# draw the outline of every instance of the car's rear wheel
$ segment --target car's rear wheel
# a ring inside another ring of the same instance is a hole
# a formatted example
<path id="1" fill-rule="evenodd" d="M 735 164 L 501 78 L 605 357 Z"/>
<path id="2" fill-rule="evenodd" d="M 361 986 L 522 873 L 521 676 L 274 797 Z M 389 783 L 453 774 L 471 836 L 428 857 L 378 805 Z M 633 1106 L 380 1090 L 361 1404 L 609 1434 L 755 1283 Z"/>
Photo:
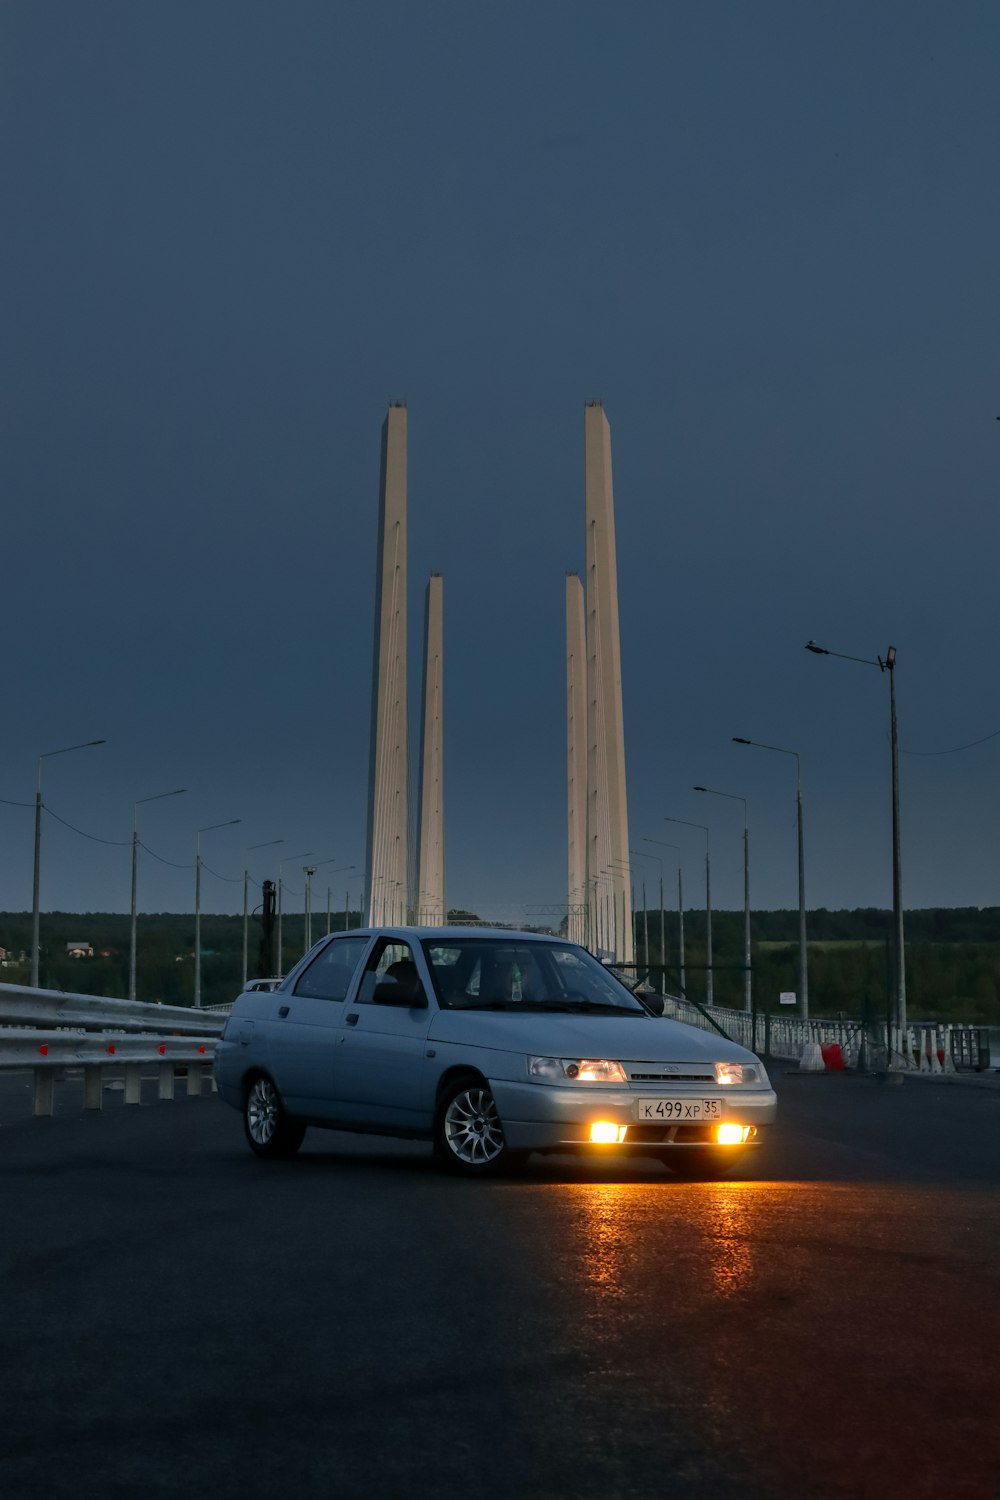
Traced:
<path id="1" fill-rule="evenodd" d="M 512 1151 L 507 1144 L 496 1103 L 486 1082 L 478 1076 L 469 1075 L 455 1080 L 448 1088 L 441 1099 L 435 1127 L 435 1149 L 442 1162 L 451 1169 L 471 1176 L 496 1176 L 521 1165 L 527 1154 Z"/>
<path id="2" fill-rule="evenodd" d="M 273 1081 L 264 1075 L 258 1075 L 249 1082 L 245 1092 L 243 1118 L 246 1137 L 252 1151 L 259 1156 L 273 1159 L 290 1157 L 300 1148 L 305 1134 L 305 1126 L 289 1119 Z"/>
<path id="3" fill-rule="evenodd" d="M 736 1166 L 744 1151 L 727 1148 L 701 1148 L 686 1147 L 676 1149 L 663 1158 L 676 1175 L 687 1180 L 716 1180 L 724 1177 Z"/>

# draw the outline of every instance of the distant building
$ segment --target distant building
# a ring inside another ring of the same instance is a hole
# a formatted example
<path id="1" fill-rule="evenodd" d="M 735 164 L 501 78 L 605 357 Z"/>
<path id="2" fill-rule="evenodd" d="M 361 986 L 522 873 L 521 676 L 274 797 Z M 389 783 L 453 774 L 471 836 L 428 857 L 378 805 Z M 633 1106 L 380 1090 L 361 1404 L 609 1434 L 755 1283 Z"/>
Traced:
<path id="1" fill-rule="evenodd" d="M 92 945 L 88 942 L 68 942 L 66 945 L 66 956 L 70 958 L 90 958 L 94 956 L 94 950 Z"/>

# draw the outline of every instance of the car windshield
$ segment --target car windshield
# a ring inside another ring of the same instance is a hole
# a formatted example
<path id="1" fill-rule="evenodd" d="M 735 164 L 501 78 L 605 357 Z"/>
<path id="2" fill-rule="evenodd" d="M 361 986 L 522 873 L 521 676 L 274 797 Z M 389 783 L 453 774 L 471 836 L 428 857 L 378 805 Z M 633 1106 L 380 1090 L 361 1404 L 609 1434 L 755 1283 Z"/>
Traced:
<path id="1" fill-rule="evenodd" d="M 461 938 L 425 939 L 423 945 L 439 1002 L 443 1008 L 520 1012 L 534 1011 L 645 1016 L 649 1013 L 623 984 L 585 950 L 570 944 L 544 941 L 518 942 L 516 938 Z"/>

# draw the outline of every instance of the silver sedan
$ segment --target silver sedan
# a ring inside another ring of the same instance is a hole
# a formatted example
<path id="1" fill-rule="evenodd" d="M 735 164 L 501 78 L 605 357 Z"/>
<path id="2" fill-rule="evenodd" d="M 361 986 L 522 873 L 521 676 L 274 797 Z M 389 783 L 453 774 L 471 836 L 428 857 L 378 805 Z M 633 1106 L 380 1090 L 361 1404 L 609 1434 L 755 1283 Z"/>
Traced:
<path id="1" fill-rule="evenodd" d="M 656 1155 L 682 1176 L 722 1176 L 775 1120 L 776 1099 L 760 1059 L 727 1039 L 663 1017 L 657 996 L 636 994 L 583 948 L 551 937 L 503 930 L 401 927 L 350 931 L 321 940 L 274 990 L 249 989 L 235 1000 L 215 1056 L 215 1077 L 222 1099 L 242 1111 L 248 1144 L 258 1156 L 286 1157 L 298 1150 L 308 1126 L 430 1139 L 444 1164 L 469 1175 L 493 1175 L 521 1163 L 531 1151 Z"/>

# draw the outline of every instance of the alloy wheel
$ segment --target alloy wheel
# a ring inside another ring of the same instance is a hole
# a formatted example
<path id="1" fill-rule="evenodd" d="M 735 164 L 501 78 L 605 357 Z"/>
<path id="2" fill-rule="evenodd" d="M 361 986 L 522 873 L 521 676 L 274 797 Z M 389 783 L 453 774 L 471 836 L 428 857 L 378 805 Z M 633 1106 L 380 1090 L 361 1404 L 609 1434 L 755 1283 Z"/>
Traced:
<path id="1" fill-rule="evenodd" d="M 483 1166 L 495 1161 L 504 1151 L 505 1143 L 499 1115 L 491 1093 L 486 1088 L 471 1086 L 461 1090 L 448 1104 L 443 1121 L 445 1142 L 458 1161 L 470 1166 Z"/>
<path id="2" fill-rule="evenodd" d="M 271 1142 L 278 1125 L 279 1113 L 279 1101 L 274 1085 L 267 1078 L 259 1078 L 254 1081 L 247 1098 L 246 1113 L 247 1128 L 252 1141 L 260 1147 L 267 1147 Z"/>

